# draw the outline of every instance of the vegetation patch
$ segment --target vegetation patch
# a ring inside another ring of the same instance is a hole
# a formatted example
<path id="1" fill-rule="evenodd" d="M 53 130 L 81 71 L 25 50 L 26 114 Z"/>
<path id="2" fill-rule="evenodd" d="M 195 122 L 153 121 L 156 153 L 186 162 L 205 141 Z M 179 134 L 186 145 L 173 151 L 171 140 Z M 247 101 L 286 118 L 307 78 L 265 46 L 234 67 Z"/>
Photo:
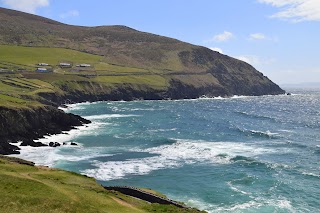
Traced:
<path id="1" fill-rule="evenodd" d="M 0 157 L 0 209 L 4 212 L 43 212 L 44 210 L 47 212 L 113 212 L 133 213 L 154 212 L 199 212 L 194 209 L 181 209 L 171 205 L 163 205 L 153 204 L 124 195 L 120 193 L 106 190 L 93 179 L 71 172 L 43 167 L 37 167 L 21 164 L 15 159 L 12 160 L 7 157 Z"/>

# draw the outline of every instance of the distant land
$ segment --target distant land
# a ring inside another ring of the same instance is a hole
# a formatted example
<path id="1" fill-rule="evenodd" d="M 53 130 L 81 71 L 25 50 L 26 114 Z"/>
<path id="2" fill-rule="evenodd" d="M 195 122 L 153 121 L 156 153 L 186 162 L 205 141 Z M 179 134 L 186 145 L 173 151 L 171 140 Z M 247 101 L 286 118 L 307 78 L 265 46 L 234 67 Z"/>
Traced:
<path id="1" fill-rule="evenodd" d="M 320 88 L 320 82 L 303 82 L 303 83 L 287 84 L 282 84 L 280 85 L 284 88 Z"/>

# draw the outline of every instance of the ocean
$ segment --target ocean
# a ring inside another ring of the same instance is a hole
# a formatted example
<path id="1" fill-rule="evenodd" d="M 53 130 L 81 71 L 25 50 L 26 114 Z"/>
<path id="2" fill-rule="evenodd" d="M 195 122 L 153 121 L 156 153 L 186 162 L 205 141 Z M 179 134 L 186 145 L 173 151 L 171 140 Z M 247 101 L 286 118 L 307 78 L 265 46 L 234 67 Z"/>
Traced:
<path id="1" fill-rule="evenodd" d="M 145 188 L 151 188 L 165 194 L 170 198 L 209 212 L 320 212 L 320 90 L 297 89 L 289 91 L 293 95 L 221 98 L 204 98 L 193 100 L 110 102 L 82 103 L 70 105 L 65 111 L 80 115 L 92 121 L 93 123 L 63 134 L 50 136 L 39 140 L 45 143 L 58 142 L 68 144 L 57 148 L 45 147 L 38 148 L 24 147 L 18 157 L 33 161 L 38 164 L 69 170 L 96 178 L 101 184 L 109 186 L 118 185 L 126 185 Z M 79 146 L 71 146 L 70 142 L 76 142 Z"/>

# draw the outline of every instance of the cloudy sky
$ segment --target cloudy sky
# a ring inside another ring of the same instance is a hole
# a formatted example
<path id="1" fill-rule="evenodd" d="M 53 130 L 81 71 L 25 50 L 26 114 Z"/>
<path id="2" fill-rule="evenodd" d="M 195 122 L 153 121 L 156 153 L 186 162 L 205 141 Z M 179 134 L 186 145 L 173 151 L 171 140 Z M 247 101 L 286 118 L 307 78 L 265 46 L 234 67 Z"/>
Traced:
<path id="1" fill-rule="evenodd" d="M 176 38 L 194 44 L 204 46 L 247 62 L 253 65 L 275 82 L 281 84 L 307 82 L 320 82 L 320 0 L 187 0 L 92 0 L 88 1 L 68 0 L 0 0 L 0 7 L 10 8 L 43 16 L 69 24 L 88 26 L 107 25 L 125 25 L 139 30 Z"/>

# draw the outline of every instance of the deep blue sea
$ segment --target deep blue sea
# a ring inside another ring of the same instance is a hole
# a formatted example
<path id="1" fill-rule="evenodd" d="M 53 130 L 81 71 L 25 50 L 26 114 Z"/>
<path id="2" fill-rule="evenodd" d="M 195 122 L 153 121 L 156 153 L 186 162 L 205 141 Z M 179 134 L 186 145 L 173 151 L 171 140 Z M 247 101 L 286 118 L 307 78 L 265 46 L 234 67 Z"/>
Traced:
<path id="1" fill-rule="evenodd" d="M 66 111 L 80 115 L 91 120 L 92 124 L 64 134 L 52 136 L 40 141 L 47 142 L 77 142 L 79 146 L 68 145 L 57 148 L 23 148 L 22 154 L 18 156 L 35 162 L 84 174 L 97 178 L 102 185 L 126 185 L 145 188 L 151 188 L 167 195 L 169 198 L 183 202 L 190 206 L 211 212 L 320 212 L 320 90 L 301 90 L 289 90 L 293 95 L 250 97 L 242 97 L 169 101 L 98 102 L 71 105 Z"/>

